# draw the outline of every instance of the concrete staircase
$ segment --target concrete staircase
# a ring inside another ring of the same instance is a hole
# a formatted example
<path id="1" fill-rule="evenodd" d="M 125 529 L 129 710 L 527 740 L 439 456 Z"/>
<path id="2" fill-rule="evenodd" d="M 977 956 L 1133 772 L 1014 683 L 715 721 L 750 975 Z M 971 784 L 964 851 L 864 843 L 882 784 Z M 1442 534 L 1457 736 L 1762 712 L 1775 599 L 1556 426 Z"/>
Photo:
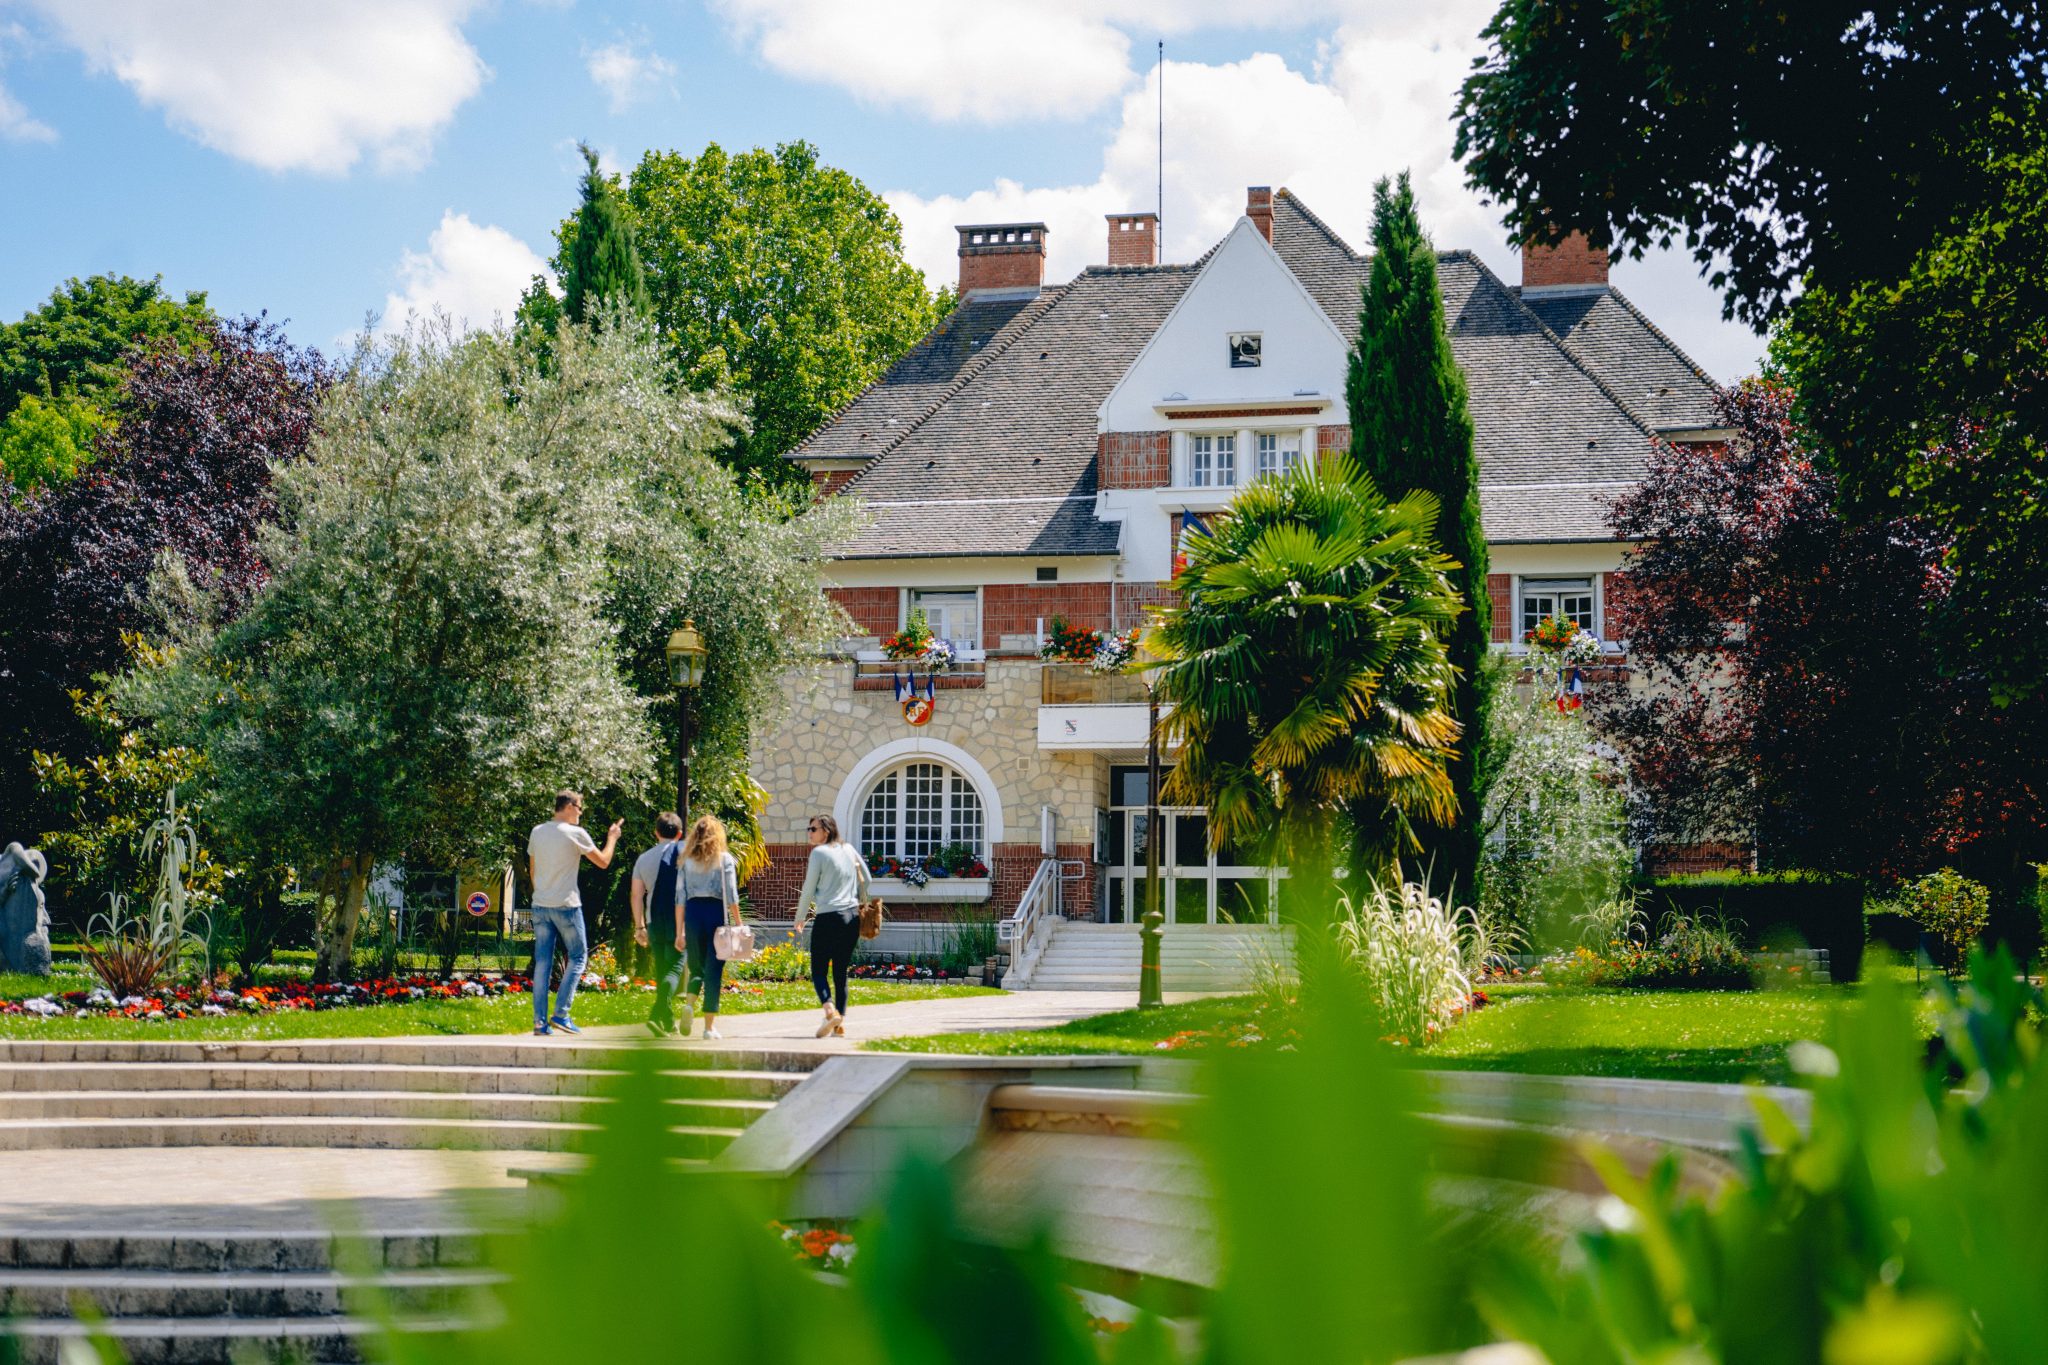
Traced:
<path id="1" fill-rule="evenodd" d="M 6 1179 L 8 1151 L 132 1148 L 269 1148 L 472 1149 L 502 1170 L 531 1153 L 574 1150 L 597 1119 L 622 1056 L 616 1044 L 486 1038 L 442 1040 L 311 1040 L 290 1043 L 0 1042 L 0 1182 Z M 407 1326 L 444 1331 L 478 1319 L 476 1291 L 496 1281 L 477 1261 L 477 1238 L 468 1227 L 378 1226 L 425 1221 L 421 1204 L 393 1204 L 340 1239 L 318 1213 L 257 1223 L 233 1205 L 208 1207 L 209 1221 L 195 1223 L 189 1208 L 151 1228 L 152 1209 L 142 1205 L 118 1231 L 82 1224 L 0 1228 L 0 1330 L 15 1335 L 24 1362 L 56 1361 L 86 1335 L 75 1314 L 81 1298 L 104 1319 L 103 1329 L 133 1362 L 348 1361 L 359 1360 L 363 1306 L 379 1294 Z M 817 1054 L 665 1048 L 663 1077 L 682 1160 L 709 1161 L 774 1106 L 821 1060 Z"/>
<path id="2" fill-rule="evenodd" d="M 1265 964 L 1292 971 L 1291 931 L 1267 925 L 1170 925 L 1165 926 L 1161 946 L 1162 986 L 1168 992 L 1234 992 L 1249 989 Z M 1026 980 L 1007 984 L 1020 989 L 1136 991 L 1143 945 L 1136 926 L 1064 921 L 1049 926 L 1049 935 Z"/>
<path id="3" fill-rule="evenodd" d="M 311 1040 L 298 1043 L 0 1042 L 0 1149 L 222 1146 L 458 1149 L 557 1151 L 570 1149 L 591 1126 L 618 1054 L 604 1044 L 524 1044 L 488 1039 L 435 1041 Z M 817 1061 L 811 1054 L 675 1050 L 668 1081 L 683 1156 L 713 1157 L 800 1080 Z"/>
<path id="4" fill-rule="evenodd" d="M 361 1315 L 380 1298 L 401 1322 L 419 1331 L 448 1331 L 478 1315 L 471 1296 L 498 1280 L 477 1264 L 477 1239 L 458 1230 L 410 1229 L 345 1238 L 317 1231 L 216 1231 L 109 1235 L 52 1232 L 0 1237 L 0 1297 L 24 1365 L 53 1365 L 85 1346 L 89 1328 L 73 1316 L 79 1299 L 94 1305 L 102 1320 L 97 1330 L 114 1342 L 133 1365 L 281 1359 L 314 1362 L 361 1360 L 360 1340 L 370 1330 Z"/>

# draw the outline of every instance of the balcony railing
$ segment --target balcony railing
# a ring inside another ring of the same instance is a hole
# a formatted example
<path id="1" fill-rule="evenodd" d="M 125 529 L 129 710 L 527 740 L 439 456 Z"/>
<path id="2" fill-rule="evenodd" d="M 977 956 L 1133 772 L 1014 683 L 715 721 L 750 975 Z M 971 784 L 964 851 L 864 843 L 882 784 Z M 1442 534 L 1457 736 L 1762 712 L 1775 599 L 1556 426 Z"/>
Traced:
<path id="1" fill-rule="evenodd" d="M 1075 663 L 1045 663 L 1041 676 L 1041 705 L 1098 705 L 1145 704 L 1147 691 L 1142 679 L 1128 674 L 1108 674 L 1096 672 L 1088 665 Z"/>

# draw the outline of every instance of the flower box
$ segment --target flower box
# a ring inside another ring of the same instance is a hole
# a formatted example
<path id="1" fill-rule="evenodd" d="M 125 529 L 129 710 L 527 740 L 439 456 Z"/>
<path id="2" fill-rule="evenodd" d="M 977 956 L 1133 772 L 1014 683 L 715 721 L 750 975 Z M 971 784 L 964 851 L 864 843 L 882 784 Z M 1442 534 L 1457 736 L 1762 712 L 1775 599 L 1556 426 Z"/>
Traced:
<path id="1" fill-rule="evenodd" d="M 887 902 L 978 902 L 987 900 L 992 892 L 992 877 L 933 876 L 923 887 L 914 887 L 896 877 L 873 875 L 870 881 L 871 892 Z"/>

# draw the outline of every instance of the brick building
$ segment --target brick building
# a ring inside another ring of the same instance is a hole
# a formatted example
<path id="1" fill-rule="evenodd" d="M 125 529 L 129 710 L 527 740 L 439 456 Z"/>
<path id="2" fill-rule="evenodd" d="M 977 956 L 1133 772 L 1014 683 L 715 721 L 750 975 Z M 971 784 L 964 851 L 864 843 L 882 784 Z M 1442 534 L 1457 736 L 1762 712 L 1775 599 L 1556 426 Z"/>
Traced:
<path id="1" fill-rule="evenodd" d="M 1158 263 L 1158 219 L 1149 213 L 1111 215 L 1105 260 L 1063 284 L 1045 284 L 1043 223 L 962 226 L 958 307 L 897 365 L 787 457 L 807 468 L 822 495 L 862 498 L 870 523 L 835 555 L 830 589 L 859 632 L 755 754 L 755 775 L 773 796 L 764 821 L 774 863 L 748 890 L 761 913 L 784 914 L 802 874 L 806 817 L 828 811 L 868 854 L 922 855 L 951 842 L 970 844 L 987 863 L 989 878 L 942 878 L 921 889 L 884 884 L 897 914 L 964 903 L 1007 915 L 1042 864 L 1061 881 L 1068 916 L 1127 923 L 1142 895 L 1145 719 L 1142 686 L 1036 657 L 1042 631 L 1056 614 L 1091 629 L 1124 630 L 1165 593 L 1182 518 L 1219 512 L 1252 479 L 1349 443 L 1343 384 L 1368 263 L 1288 191 L 1253 188 L 1235 228 L 1194 264 Z M 1605 504 L 1640 477 L 1652 438 L 1715 441 L 1709 378 L 1608 283 L 1606 255 L 1575 239 L 1524 252 L 1522 285 L 1506 284 L 1469 251 L 1440 252 L 1439 275 L 1453 349 L 1468 378 L 1480 462 L 1495 641 L 1508 650 L 1540 615 L 1565 615 L 1610 638 L 1607 599 L 1624 550 L 1606 526 Z M 1269 872 L 1208 848 L 1201 810 L 1166 813 L 1164 875 L 1174 923 L 1221 923 L 1262 918 L 1271 886 Z M 937 688 L 928 724 L 908 725 L 878 644 L 921 609 L 963 661 Z"/>

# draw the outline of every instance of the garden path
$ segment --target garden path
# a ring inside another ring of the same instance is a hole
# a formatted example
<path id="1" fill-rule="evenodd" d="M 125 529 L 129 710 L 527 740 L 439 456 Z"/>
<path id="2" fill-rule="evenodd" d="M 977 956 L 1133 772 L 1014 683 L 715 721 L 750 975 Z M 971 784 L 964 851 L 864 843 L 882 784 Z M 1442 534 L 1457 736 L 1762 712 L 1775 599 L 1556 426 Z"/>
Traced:
<path id="1" fill-rule="evenodd" d="M 820 1039 L 814 1036 L 821 1017 L 818 1010 L 761 1012 L 720 1016 L 721 1040 L 703 1040 L 701 1019 L 694 1023 L 689 1046 L 719 1048 L 773 1047 L 783 1050 L 833 1052 L 857 1050 L 862 1042 L 878 1038 L 921 1036 L 931 1034 L 1045 1029 L 1096 1015 L 1135 1008 L 1135 994 L 1097 991 L 1032 991 L 925 1000 L 909 1000 L 851 1008 L 847 1019 L 848 1037 Z M 647 1036 L 641 1025 L 586 1029 L 582 1038 L 607 1040 Z M 1201 998 L 1199 994 L 1167 992 L 1168 1004 Z"/>

